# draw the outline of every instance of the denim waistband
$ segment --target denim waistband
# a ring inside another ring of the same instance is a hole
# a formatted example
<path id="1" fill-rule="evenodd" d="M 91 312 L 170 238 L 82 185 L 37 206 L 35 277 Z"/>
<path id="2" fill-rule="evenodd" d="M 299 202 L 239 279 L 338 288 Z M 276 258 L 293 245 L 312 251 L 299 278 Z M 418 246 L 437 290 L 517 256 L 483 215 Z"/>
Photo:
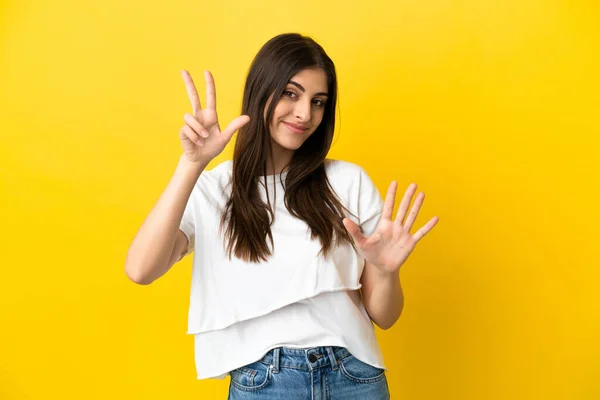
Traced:
<path id="1" fill-rule="evenodd" d="M 333 370 L 337 370 L 340 360 L 351 355 L 346 348 L 334 346 L 324 346 L 320 347 L 298 349 L 282 347 L 275 348 L 266 353 L 260 361 L 273 366 L 273 372 L 278 373 L 280 368 L 294 368 L 304 370 L 311 370 L 327 366 L 331 366 Z"/>

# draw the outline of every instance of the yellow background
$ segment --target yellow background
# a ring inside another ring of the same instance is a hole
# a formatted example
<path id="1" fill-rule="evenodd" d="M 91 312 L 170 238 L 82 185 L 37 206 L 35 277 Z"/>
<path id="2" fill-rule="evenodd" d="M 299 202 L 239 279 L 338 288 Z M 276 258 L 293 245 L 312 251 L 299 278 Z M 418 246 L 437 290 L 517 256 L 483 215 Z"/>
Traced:
<path id="1" fill-rule="evenodd" d="M 191 257 L 154 284 L 143 288 L 128 281 L 122 268 L 130 241 L 172 175 L 181 150 L 177 133 L 190 107 L 179 70 L 187 68 L 203 92 L 202 69 L 210 69 L 216 78 L 219 114 L 223 125 L 239 114 L 244 79 L 250 62 L 262 44 L 278 33 L 296 31 L 315 37 L 335 61 L 339 75 L 341 127 L 329 157 L 357 162 L 369 172 L 383 196 L 391 180 L 399 180 L 401 192 L 414 180 L 427 195 L 416 227 L 438 214 L 440 221 L 403 267 L 401 278 L 406 298 L 404 314 L 391 330 L 377 332 L 389 370 L 388 379 L 394 399 L 600 399 L 599 210 L 599 137 L 600 5 L 592 0 L 491 0 L 369 1 L 356 6 L 346 1 L 183 1 L 2 1 L 0 11 L 0 207 L 1 211 L 0 340 L 0 399 L 209 399 L 226 397 L 228 381 L 196 381 L 193 360 L 193 338 L 186 333 Z M 232 157 L 232 143 L 210 167 Z"/>

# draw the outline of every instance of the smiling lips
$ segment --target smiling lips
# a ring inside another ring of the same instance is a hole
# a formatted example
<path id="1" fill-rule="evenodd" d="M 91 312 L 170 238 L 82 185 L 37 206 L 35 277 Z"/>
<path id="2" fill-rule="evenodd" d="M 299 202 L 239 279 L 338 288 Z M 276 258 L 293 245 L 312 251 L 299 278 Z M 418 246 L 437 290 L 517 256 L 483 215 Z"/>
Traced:
<path id="1" fill-rule="evenodd" d="M 299 126 L 297 125 L 285 122 L 283 122 L 292 132 L 297 133 L 303 133 L 308 130 L 308 127 Z"/>

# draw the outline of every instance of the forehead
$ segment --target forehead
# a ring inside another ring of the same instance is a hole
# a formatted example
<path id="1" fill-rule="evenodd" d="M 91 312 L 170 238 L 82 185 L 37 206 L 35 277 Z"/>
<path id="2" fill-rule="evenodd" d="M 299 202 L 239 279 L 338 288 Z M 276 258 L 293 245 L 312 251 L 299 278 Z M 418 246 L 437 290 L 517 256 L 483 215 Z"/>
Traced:
<path id="1" fill-rule="evenodd" d="M 290 80 L 300 84 L 309 92 L 327 92 L 327 77 L 325 72 L 321 69 L 304 69 L 290 78 Z"/>

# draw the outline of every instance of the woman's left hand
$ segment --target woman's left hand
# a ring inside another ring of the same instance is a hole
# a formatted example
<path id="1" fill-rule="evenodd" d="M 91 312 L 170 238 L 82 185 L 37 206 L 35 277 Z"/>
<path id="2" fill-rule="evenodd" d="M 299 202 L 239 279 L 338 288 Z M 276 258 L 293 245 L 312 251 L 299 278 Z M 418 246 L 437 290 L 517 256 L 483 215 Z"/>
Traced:
<path id="1" fill-rule="evenodd" d="M 413 183 L 408 188 L 400 205 L 395 221 L 391 221 L 398 182 L 392 181 L 387 193 L 381 218 L 376 230 L 370 237 L 365 237 L 361 232 L 359 226 L 346 217 L 342 222 L 353 238 L 359 253 L 371 264 L 384 273 L 394 272 L 402 266 L 414 249 L 416 245 L 439 221 L 439 217 L 434 217 L 413 235 L 410 232 L 413 224 L 416 219 L 425 196 L 423 192 L 419 193 L 406 220 L 403 224 L 408 208 L 417 188 L 417 184 Z"/>

